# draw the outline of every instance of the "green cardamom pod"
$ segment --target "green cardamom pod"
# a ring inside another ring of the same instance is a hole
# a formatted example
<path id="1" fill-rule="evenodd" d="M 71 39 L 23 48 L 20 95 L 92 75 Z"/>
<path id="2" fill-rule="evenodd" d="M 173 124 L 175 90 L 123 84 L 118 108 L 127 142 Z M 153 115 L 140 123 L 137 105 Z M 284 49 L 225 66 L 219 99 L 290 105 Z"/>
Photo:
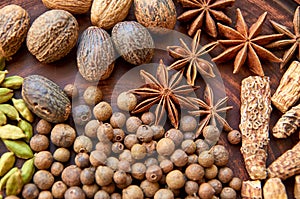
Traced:
<path id="1" fill-rule="evenodd" d="M 0 179 L 0 190 L 3 190 L 5 188 L 7 181 L 11 175 L 18 171 L 19 169 L 16 167 L 15 167 L 11 169 Z"/>
<path id="2" fill-rule="evenodd" d="M 12 98 L 14 94 L 13 90 L 6 88 L 0 88 L 0 104 L 3 103 L 7 102 L 8 101 Z"/>
<path id="3" fill-rule="evenodd" d="M 32 113 L 28 108 L 25 103 L 23 99 L 18 99 L 12 98 L 12 101 L 14 106 L 18 111 L 23 118 L 30 122 L 33 122 L 34 121 L 34 117 Z"/>
<path id="4" fill-rule="evenodd" d="M 34 160 L 34 158 L 32 158 L 30 159 L 25 161 L 21 169 L 21 174 L 24 185 L 25 184 L 29 183 L 31 181 L 35 171 Z"/>
<path id="5" fill-rule="evenodd" d="M 21 191 L 23 187 L 24 184 L 23 183 L 21 175 L 21 171 L 19 170 L 18 170 L 9 177 L 6 184 L 6 194 L 7 196 L 12 195 L 18 195 Z"/>
<path id="6" fill-rule="evenodd" d="M 27 159 L 31 158 L 33 157 L 33 153 L 31 149 L 27 143 L 23 141 L 19 140 L 12 140 L 2 139 L 2 140 L 8 149 L 10 151 L 14 152 L 14 153 L 18 158 Z"/>
<path id="7" fill-rule="evenodd" d="M 3 82 L 6 76 L 6 74 L 9 72 L 6 70 L 4 71 L 0 71 L 0 84 Z"/>
<path id="8" fill-rule="evenodd" d="M 13 89 L 18 89 L 22 86 L 23 82 L 23 78 L 19 76 L 15 75 L 16 76 L 10 76 L 5 78 L 4 80 L 0 85 L 1 87 Z"/>
<path id="9" fill-rule="evenodd" d="M 33 135 L 33 129 L 32 125 L 28 122 L 24 120 L 20 120 L 18 123 L 18 126 L 21 130 L 22 128 L 22 130 L 26 136 L 24 140 L 25 140 L 28 144 Z"/>
<path id="10" fill-rule="evenodd" d="M 0 112 L 0 126 L 5 125 L 7 123 L 7 119 L 5 114 L 1 111 Z"/>
<path id="11" fill-rule="evenodd" d="M 12 152 L 7 152 L 3 154 L 0 159 L 0 176 L 2 176 L 6 174 L 13 166 L 15 162 L 16 159 L 14 153 Z"/>
<path id="12" fill-rule="evenodd" d="M 18 120 L 16 121 L 20 120 L 20 117 L 18 112 L 16 108 L 13 106 L 9 104 L 0 104 L 0 111 L 2 111 L 9 119 L 14 120 Z"/>
<path id="13" fill-rule="evenodd" d="M 0 126 L 0 138 L 3 139 L 8 139 L 15 140 L 24 138 L 28 137 L 23 133 L 22 129 L 16 126 L 9 124 L 7 124 L 3 126 Z"/>

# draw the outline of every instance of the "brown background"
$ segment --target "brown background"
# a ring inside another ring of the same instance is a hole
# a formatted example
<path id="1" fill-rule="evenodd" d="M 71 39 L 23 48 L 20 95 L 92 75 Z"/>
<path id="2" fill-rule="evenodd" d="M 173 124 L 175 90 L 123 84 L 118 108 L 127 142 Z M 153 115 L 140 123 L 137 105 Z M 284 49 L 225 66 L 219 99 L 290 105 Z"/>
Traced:
<path id="1" fill-rule="evenodd" d="M 25 77 L 31 74 L 41 74 L 53 80 L 62 87 L 69 83 L 74 83 L 77 74 L 76 57 L 76 48 L 71 51 L 71 53 L 61 60 L 51 64 L 41 64 L 29 53 L 25 45 L 24 45 L 7 65 L 10 75 L 17 74 Z M 248 25 L 254 23 L 259 15 L 266 11 L 268 12 L 267 19 L 263 26 L 263 33 L 270 34 L 275 33 L 271 26 L 269 20 L 274 20 L 292 29 L 292 23 L 293 13 L 296 8 L 298 0 L 236 0 L 234 6 L 226 10 L 226 14 L 233 19 L 234 26 L 236 18 L 235 12 L 236 8 L 240 8 Z M 233 128 L 238 129 L 240 117 L 239 111 L 240 103 L 240 81 L 251 74 L 247 69 L 242 71 L 236 75 L 232 75 L 233 65 L 231 61 L 230 63 L 220 64 L 217 65 L 223 79 L 226 90 L 226 94 L 230 97 L 228 104 L 234 107 L 227 115 L 227 120 Z M 116 68 L 111 77 L 107 80 L 98 83 L 104 93 L 106 102 L 117 96 L 111 96 L 117 80 L 121 78 L 124 73 L 133 67 L 119 58 L 116 63 Z M 270 143 L 268 147 L 268 155 L 267 166 L 285 151 L 295 145 L 298 141 L 298 132 L 291 137 L 283 140 L 276 140 L 270 134 Z M 243 160 L 238 148 L 241 146 L 234 146 L 227 143 L 226 134 L 223 132 L 221 143 L 227 146 L 231 155 L 231 160 L 229 166 L 233 169 L 235 174 L 244 180 L 249 179 L 245 170 Z M 0 0 L 0 7 L 10 4 L 17 4 L 26 9 L 29 13 L 31 18 L 31 22 L 41 14 L 47 10 L 43 5 L 41 0 Z M 278 85 L 283 72 L 279 70 L 279 64 L 275 64 L 267 62 L 263 62 L 265 74 L 270 77 L 272 93 L 273 94 Z M 80 26 L 80 33 L 89 26 L 91 25 L 89 14 L 76 16 Z M 156 62 L 163 57 L 166 63 L 170 64 L 172 60 L 165 52 L 159 51 L 151 62 Z M 288 192 L 289 198 L 293 198 L 293 189 L 294 177 L 284 181 Z M 272 128 L 282 113 L 273 108 L 271 119 L 270 128 Z M 175 29 L 186 34 L 186 24 L 178 22 Z M 207 43 L 214 40 L 203 33 L 201 43 Z M 81 92 L 88 84 L 80 78 L 76 78 L 82 83 L 80 88 Z M 213 58 L 221 51 L 216 49 L 210 54 Z M 132 9 L 127 20 L 135 20 Z M 180 5 L 176 3 L 178 14 L 182 13 L 182 9 Z M 277 51 L 276 55 L 282 58 L 283 52 Z M 196 83 L 202 86 L 200 90 L 203 90 L 201 79 Z M 5 150 L 2 147 L 1 151 Z"/>

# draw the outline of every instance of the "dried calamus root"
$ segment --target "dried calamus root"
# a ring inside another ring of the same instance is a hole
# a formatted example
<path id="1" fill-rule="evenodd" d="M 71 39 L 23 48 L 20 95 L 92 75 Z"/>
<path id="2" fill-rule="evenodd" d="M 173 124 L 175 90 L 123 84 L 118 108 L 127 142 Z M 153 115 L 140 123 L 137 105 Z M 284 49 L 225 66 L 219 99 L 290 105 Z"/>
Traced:
<path id="1" fill-rule="evenodd" d="M 241 92 L 241 124 L 239 125 L 242 135 L 242 143 L 241 152 L 243 155 L 247 171 L 249 175 L 252 180 L 258 180 L 265 179 L 267 175 L 266 170 L 266 163 L 267 155 L 266 148 L 268 143 L 269 137 L 269 122 L 271 110 L 271 94 L 269 82 L 269 77 L 251 76 L 242 81 Z"/>
<path id="2" fill-rule="evenodd" d="M 241 195 L 243 199 L 262 199 L 262 192 L 261 181 L 257 180 L 255 181 L 243 181 L 242 187 L 241 190 Z"/>
<path id="3" fill-rule="evenodd" d="M 295 132 L 300 126 L 300 104 L 296 105 L 298 106 L 295 106 L 288 111 L 284 114 L 281 117 L 277 122 L 273 128 L 272 132 L 274 137 L 279 138 L 285 138 L 289 136 Z"/>
<path id="4" fill-rule="evenodd" d="M 276 91 L 271 98 L 273 105 L 283 113 L 284 113 L 300 99 L 300 64 L 298 61 L 294 61 L 289 67 L 287 71 L 284 74 Z"/>
<path id="5" fill-rule="evenodd" d="M 271 164 L 267 169 L 268 173 L 268 177 L 272 178 L 277 177 L 281 179 L 282 180 L 284 180 L 288 178 L 297 174 L 300 174 L 300 142 L 298 142 L 293 148 L 289 150 L 284 153 L 273 162 Z"/>
<path id="6" fill-rule="evenodd" d="M 294 193 L 294 198 L 296 199 L 300 199 L 300 175 L 297 175 L 295 178 Z"/>
<path id="7" fill-rule="evenodd" d="M 263 188 L 263 193 L 264 199 L 275 199 L 273 198 L 280 199 L 288 199 L 288 198 L 285 187 L 280 178 L 271 178 L 267 180 Z"/>

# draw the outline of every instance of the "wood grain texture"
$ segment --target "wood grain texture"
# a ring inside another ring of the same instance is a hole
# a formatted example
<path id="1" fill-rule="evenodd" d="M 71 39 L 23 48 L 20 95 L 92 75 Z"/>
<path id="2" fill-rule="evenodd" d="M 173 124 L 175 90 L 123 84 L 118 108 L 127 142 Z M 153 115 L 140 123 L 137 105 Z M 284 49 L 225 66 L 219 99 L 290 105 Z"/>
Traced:
<path id="1" fill-rule="evenodd" d="M 54 81 L 62 87 L 69 83 L 74 83 L 75 79 L 78 85 L 80 85 L 79 90 L 81 92 L 89 85 L 85 80 L 78 75 L 76 60 L 76 47 L 66 57 L 59 61 L 49 64 L 43 64 L 37 61 L 28 51 L 24 43 L 19 51 L 7 65 L 10 75 L 17 74 L 25 77 L 32 74 L 36 74 L 43 75 Z M 236 8 L 240 8 L 248 25 L 250 25 L 256 21 L 258 16 L 267 10 L 268 14 L 267 19 L 263 26 L 262 34 L 271 34 L 275 32 L 269 21 L 271 19 L 292 29 L 292 23 L 293 13 L 299 3 L 299 0 L 236 0 L 234 6 L 226 10 L 226 14 L 232 19 L 234 25 L 236 20 Z M 229 97 L 228 105 L 235 107 L 226 115 L 229 123 L 234 129 L 238 129 L 240 114 L 240 86 L 242 79 L 252 75 L 246 67 L 241 70 L 239 74 L 233 75 L 233 62 L 226 63 L 217 65 L 218 69 L 223 81 L 226 93 Z M 110 78 L 104 81 L 100 81 L 99 84 L 104 94 L 104 100 L 111 102 L 115 110 L 116 92 L 114 92 L 115 86 L 125 73 L 133 68 L 133 66 L 124 62 L 120 57 L 116 62 L 116 66 Z M 298 141 L 298 133 L 294 133 L 291 137 L 282 140 L 276 139 L 270 134 L 270 141 L 267 149 L 268 155 L 267 162 L 267 166 L 271 164 L 274 160 L 287 150 L 292 148 Z M 240 152 L 240 145 L 234 146 L 229 144 L 226 137 L 226 133 L 222 133 L 220 143 L 226 145 L 229 151 L 231 159 L 229 165 L 234 170 L 234 174 L 245 180 L 249 180 L 244 164 L 242 156 Z M 21 6 L 29 12 L 31 18 L 31 22 L 48 9 L 43 5 L 41 0 L 1 0 L 0 7 L 10 4 L 16 4 Z M 278 63 L 263 62 L 263 66 L 265 75 L 270 77 L 270 81 L 271 93 L 273 94 L 278 86 L 284 71 L 280 71 Z M 89 13 L 81 15 L 76 15 L 80 28 L 80 35 L 87 27 L 91 25 Z M 152 61 L 157 64 L 162 57 L 167 65 L 173 61 L 165 50 L 157 50 Z M 289 198 L 293 198 L 293 192 L 294 178 L 290 178 L 282 182 L 285 184 Z M 274 107 L 271 115 L 270 128 L 271 130 L 282 114 Z M 177 21 L 175 30 L 187 34 L 187 24 Z M 205 34 L 202 34 L 202 38 L 201 43 L 205 44 L 214 40 Z M 118 84 L 120 90 L 127 86 L 136 86 L 129 80 L 125 80 L 123 85 Z M 218 48 L 209 54 L 213 57 L 217 56 L 223 49 Z M 183 8 L 175 1 L 178 16 L 183 12 Z M 203 92 L 204 86 L 202 78 L 198 78 L 197 84 L 202 86 L 199 93 Z M 126 20 L 135 20 L 132 8 Z M 274 52 L 278 57 L 283 57 L 283 51 L 276 51 Z M 1 152 L 5 150 L 3 144 L 0 144 Z M 50 150 L 55 150 L 52 145 Z M 71 118 L 68 122 L 72 123 Z"/>

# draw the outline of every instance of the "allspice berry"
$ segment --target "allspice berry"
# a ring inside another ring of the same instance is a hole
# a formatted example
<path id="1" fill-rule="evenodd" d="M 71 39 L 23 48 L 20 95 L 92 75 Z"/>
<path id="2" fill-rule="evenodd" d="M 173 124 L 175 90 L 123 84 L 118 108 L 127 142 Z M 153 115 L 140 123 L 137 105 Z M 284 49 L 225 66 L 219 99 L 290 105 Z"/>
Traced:
<path id="1" fill-rule="evenodd" d="M 46 151 L 42 151 L 35 154 L 34 163 L 35 167 L 40 170 L 46 170 L 51 167 L 51 166 L 53 162 L 53 157 L 51 153 L 52 152 Z"/>
<path id="2" fill-rule="evenodd" d="M 211 167 L 214 163 L 214 155 L 209 151 L 204 151 L 200 153 L 198 157 L 198 162 L 201 166 L 206 167 Z"/>
<path id="3" fill-rule="evenodd" d="M 80 126 L 84 125 L 89 121 L 90 121 L 92 117 L 92 113 L 90 107 L 86 105 L 77 105 L 79 106 L 72 107 L 72 116 L 75 124 L 80 125 Z"/>
<path id="4" fill-rule="evenodd" d="M 47 150 L 49 146 L 49 140 L 47 136 L 40 134 L 35 134 L 30 140 L 30 148 L 34 151 L 38 152 Z"/>
<path id="5" fill-rule="evenodd" d="M 170 129 L 165 133 L 165 137 L 168 138 L 170 138 L 174 142 L 176 146 L 180 146 L 180 145 L 182 142 L 184 137 L 182 132 L 180 130 L 173 128 L 171 129 Z"/>
<path id="6" fill-rule="evenodd" d="M 119 170 L 115 172 L 113 176 L 113 179 L 116 184 L 122 184 L 126 183 L 126 181 L 127 175 L 125 171 Z"/>
<path id="7" fill-rule="evenodd" d="M 116 186 L 114 182 L 110 183 L 109 185 L 103 186 L 102 185 L 101 189 L 109 194 L 111 194 L 115 192 L 116 188 Z"/>
<path id="8" fill-rule="evenodd" d="M 153 131 L 153 138 L 154 140 L 158 140 L 162 138 L 163 137 L 165 133 L 165 128 L 164 130 L 163 126 L 159 125 L 152 125 L 151 127 Z"/>
<path id="9" fill-rule="evenodd" d="M 148 125 L 152 125 L 155 121 L 155 117 L 154 113 L 150 112 L 146 112 L 142 114 L 141 119 L 143 123 L 143 124 Z"/>
<path id="10" fill-rule="evenodd" d="M 66 148 L 60 147 L 62 148 L 58 148 L 54 151 L 53 156 L 53 157 L 55 160 L 63 163 L 69 161 L 70 157 L 70 155 L 71 155 L 69 150 Z"/>
<path id="11" fill-rule="evenodd" d="M 67 84 L 63 89 L 64 93 L 65 92 L 69 98 L 76 98 L 78 95 L 78 91 L 77 87 L 73 84 Z"/>
<path id="12" fill-rule="evenodd" d="M 173 170 L 174 166 L 171 160 L 167 159 L 163 160 L 162 160 L 159 165 L 164 173 L 168 173 Z"/>
<path id="13" fill-rule="evenodd" d="M 127 111 L 131 111 L 135 108 L 137 104 L 137 100 L 136 96 L 132 93 L 128 92 L 123 92 L 121 93 L 120 93 L 117 99 L 117 105 L 120 110 Z"/>
<path id="14" fill-rule="evenodd" d="M 196 128 L 198 124 L 197 125 L 197 121 L 194 117 L 187 115 L 183 117 L 182 117 L 180 121 L 180 130 L 185 132 L 194 131 Z"/>
<path id="15" fill-rule="evenodd" d="M 112 126 L 108 123 L 102 123 L 104 124 L 100 124 L 97 130 L 97 137 L 100 142 L 107 142 L 113 140 L 114 136 L 114 130 Z"/>
<path id="16" fill-rule="evenodd" d="M 228 151 L 224 146 L 220 145 L 216 145 L 212 148 L 212 152 L 214 156 L 214 161 L 215 159 L 214 164 L 217 166 L 223 166 L 227 165 L 227 164 L 229 160 L 229 153 Z"/>
<path id="17" fill-rule="evenodd" d="M 76 153 L 87 153 L 92 151 L 93 145 L 92 141 L 89 137 L 82 135 L 80 136 L 79 136 L 75 139 L 74 143 L 73 148 Z"/>
<path id="18" fill-rule="evenodd" d="M 113 182 L 113 179 L 114 171 L 110 168 L 106 166 L 98 166 L 96 170 L 95 177 L 96 181 L 99 186 L 104 186 L 108 185 Z"/>
<path id="19" fill-rule="evenodd" d="M 143 163 L 137 162 L 138 163 L 134 163 L 131 168 L 131 173 L 132 177 L 138 180 L 143 180 L 145 177 L 146 172 L 147 168 L 146 167 Z"/>
<path id="20" fill-rule="evenodd" d="M 104 190 L 100 190 L 96 192 L 94 196 L 94 199 L 110 199 L 110 198 L 109 194 L 105 191 Z"/>
<path id="21" fill-rule="evenodd" d="M 112 157 L 108 157 L 106 161 L 106 166 L 107 166 L 113 170 L 114 171 L 116 171 L 118 168 L 119 161 L 116 157 L 110 156 Z"/>
<path id="22" fill-rule="evenodd" d="M 43 119 L 40 119 L 36 126 L 36 130 L 38 134 L 46 135 L 50 133 L 52 128 L 51 122 L 50 124 L 48 121 L 47 121 Z"/>
<path id="23" fill-rule="evenodd" d="M 204 168 L 198 164 L 192 164 L 188 166 L 185 171 L 185 174 L 188 179 L 195 181 L 197 181 L 201 180 L 204 176 Z"/>
<path id="24" fill-rule="evenodd" d="M 208 183 L 212 186 L 215 191 L 215 194 L 220 194 L 222 190 L 223 186 L 221 182 L 220 181 L 216 179 L 211 179 L 213 180 L 209 180 Z"/>
<path id="25" fill-rule="evenodd" d="M 131 154 L 134 159 L 139 160 L 140 160 L 146 157 L 147 153 L 147 150 L 145 146 L 140 144 L 136 144 L 132 146 L 131 150 Z"/>
<path id="26" fill-rule="evenodd" d="M 185 190 L 186 194 L 191 195 L 196 195 L 199 189 L 199 184 L 197 182 L 193 181 L 187 181 L 185 184 Z"/>
<path id="27" fill-rule="evenodd" d="M 86 88 L 83 94 L 83 98 L 87 105 L 94 106 L 94 105 L 99 103 L 103 98 L 103 94 L 101 90 L 98 86 L 90 86 Z"/>
<path id="28" fill-rule="evenodd" d="M 170 172 L 166 175 L 166 182 L 169 188 L 172 189 L 179 189 L 183 187 L 184 187 L 186 181 L 184 176 L 182 172 L 178 170 L 174 170 Z"/>
<path id="29" fill-rule="evenodd" d="M 131 185 L 129 186 L 125 189 L 122 190 L 122 199 L 139 199 L 144 198 L 144 195 L 142 189 L 136 185 Z"/>
<path id="30" fill-rule="evenodd" d="M 60 176 L 62 172 L 64 169 L 64 165 L 60 162 L 53 162 L 50 169 L 52 175 L 55 176 Z"/>
<path id="31" fill-rule="evenodd" d="M 23 188 L 22 193 L 22 197 L 25 199 L 35 199 L 37 198 L 39 194 L 39 190 L 37 186 L 33 183 L 30 183 L 26 184 Z"/>
<path id="32" fill-rule="evenodd" d="M 67 167 L 63 170 L 61 177 L 63 182 L 68 186 L 79 186 L 81 183 L 80 178 L 80 174 L 82 170 L 78 167 L 75 165 L 71 165 Z"/>
<path id="33" fill-rule="evenodd" d="M 105 153 L 103 151 L 95 150 L 91 152 L 89 158 L 89 162 L 90 162 L 92 166 L 97 167 L 101 165 L 104 165 L 106 162 L 107 157 Z"/>
<path id="34" fill-rule="evenodd" d="M 241 189 L 242 185 L 242 180 L 241 179 L 237 177 L 233 177 L 231 181 L 229 182 L 229 186 L 235 190 L 238 191 Z"/>
<path id="35" fill-rule="evenodd" d="M 164 156 L 170 156 L 175 150 L 175 144 L 172 139 L 168 138 L 163 138 L 161 139 L 157 142 L 157 144 L 156 149 L 158 154 Z"/>
<path id="36" fill-rule="evenodd" d="M 145 180 L 141 182 L 140 187 L 142 190 L 145 196 L 145 197 L 152 198 L 155 194 L 160 188 L 160 187 L 159 183 L 155 182 L 151 182 L 147 180 Z"/>
<path id="37" fill-rule="evenodd" d="M 129 117 L 126 121 L 126 128 L 128 133 L 135 133 L 139 127 L 140 126 L 142 125 L 142 121 L 137 117 L 136 116 L 133 116 Z"/>
<path id="38" fill-rule="evenodd" d="M 95 147 L 96 150 L 104 152 L 106 156 L 109 156 L 111 154 L 112 150 L 112 144 L 109 140 L 109 142 L 98 142 Z"/>
<path id="39" fill-rule="evenodd" d="M 194 153 L 196 150 L 196 145 L 194 141 L 192 140 L 184 140 L 181 144 L 181 149 L 184 151 L 189 155 L 194 154 Z"/>
<path id="40" fill-rule="evenodd" d="M 85 168 L 90 166 L 90 159 L 89 161 L 90 156 L 86 153 L 78 153 L 77 155 L 76 153 L 75 160 L 75 164 L 80 168 Z"/>
<path id="41" fill-rule="evenodd" d="M 149 157 L 151 158 L 147 158 L 144 163 L 146 166 L 147 167 L 149 167 L 153 165 L 158 165 L 159 163 L 157 159 L 153 157 Z"/>
<path id="42" fill-rule="evenodd" d="M 234 144 L 239 144 L 241 142 L 242 138 L 241 132 L 237 130 L 233 130 L 231 131 L 227 134 L 227 138 L 229 142 L 230 143 L 236 145 Z"/>
<path id="43" fill-rule="evenodd" d="M 207 125 L 207 126 L 203 128 L 203 137 L 204 137 L 206 142 L 207 142 L 212 146 L 216 144 L 219 140 L 221 132 L 219 130 L 216 126 L 212 125 Z"/>
<path id="44" fill-rule="evenodd" d="M 199 188 L 198 195 L 199 195 L 201 199 L 211 199 L 215 193 L 215 191 L 212 186 L 208 183 L 202 183 Z"/>
<path id="45" fill-rule="evenodd" d="M 53 185 L 51 189 L 51 192 L 54 198 L 64 199 L 62 198 L 64 198 L 64 194 L 68 188 L 67 187 L 65 183 L 61 181 L 56 181 Z"/>
<path id="46" fill-rule="evenodd" d="M 215 165 L 213 165 L 210 167 L 205 168 L 205 178 L 208 179 L 214 179 L 218 174 L 218 167 Z"/>
<path id="47" fill-rule="evenodd" d="M 120 142 L 114 142 L 112 145 L 112 152 L 116 154 L 118 154 L 122 153 L 124 149 L 124 145 Z"/>
<path id="48" fill-rule="evenodd" d="M 124 140 L 124 144 L 127 149 L 131 149 L 133 145 L 139 143 L 139 141 L 136 135 L 137 134 L 129 134 L 125 136 Z"/>
<path id="49" fill-rule="evenodd" d="M 100 121 L 105 121 L 109 120 L 112 114 L 112 108 L 109 103 L 108 103 L 104 101 L 103 101 L 99 103 L 93 108 L 93 113 L 96 119 L 98 119 Z"/>
<path id="50" fill-rule="evenodd" d="M 115 193 L 111 194 L 111 199 L 122 199 L 122 197 L 120 193 Z"/>
<path id="51" fill-rule="evenodd" d="M 155 199 L 174 199 L 174 195 L 172 191 L 168 189 L 160 189 L 155 193 L 154 198 Z"/>
<path id="52" fill-rule="evenodd" d="M 132 155 L 130 150 L 126 149 L 119 155 L 119 160 L 121 161 L 125 160 L 124 161 L 130 162 L 128 163 L 132 164 L 136 161 L 135 160 Z"/>
<path id="53" fill-rule="evenodd" d="M 81 171 L 80 176 L 80 180 L 83 185 L 90 185 L 94 183 L 95 181 L 95 168 L 93 167 L 88 167 L 90 168 L 86 168 Z"/>
<path id="54" fill-rule="evenodd" d="M 111 117 L 110 119 L 110 123 L 113 128 L 121 128 L 125 125 L 126 121 L 126 117 L 124 113 L 120 112 L 114 112 Z"/>
<path id="55" fill-rule="evenodd" d="M 113 135 L 114 133 L 113 140 L 111 141 L 116 142 L 122 142 L 124 140 L 125 136 L 126 136 L 124 131 L 122 129 L 116 128 L 114 129 L 113 130 Z"/>
<path id="56" fill-rule="evenodd" d="M 82 186 L 82 190 L 83 190 L 87 198 L 94 198 L 95 194 L 98 192 L 99 188 L 100 187 L 96 184 L 93 184 L 89 185 L 84 185 Z"/>
<path id="57" fill-rule="evenodd" d="M 44 190 L 40 192 L 38 198 L 39 199 L 53 199 L 53 196 L 51 192 L 47 190 Z"/>
<path id="58" fill-rule="evenodd" d="M 68 148 L 69 147 L 73 144 L 76 137 L 76 133 L 74 128 L 67 124 L 56 124 L 52 129 L 50 138 L 52 143 L 57 146 L 60 147 Z"/>
<path id="59" fill-rule="evenodd" d="M 34 174 L 33 179 L 33 181 L 36 186 L 41 190 L 49 190 L 52 186 L 54 182 L 54 178 L 52 174 L 48 171 L 46 170 L 39 170 Z"/>
<path id="60" fill-rule="evenodd" d="M 81 188 L 77 186 L 73 186 L 69 188 L 68 188 L 65 193 L 64 196 L 65 199 L 84 199 L 86 198 L 85 194 Z"/>
<path id="61" fill-rule="evenodd" d="M 85 126 L 84 132 L 86 136 L 91 137 L 89 138 L 93 138 L 97 137 L 97 129 L 99 128 L 100 124 L 98 120 L 90 120 Z"/>
<path id="62" fill-rule="evenodd" d="M 205 151 L 208 151 L 210 148 L 207 142 L 202 139 L 198 139 L 195 141 L 196 147 L 196 152 L 198 156 L 201 152 Z"/>
<path id="63" fill-rule="evenodd" d="M 148 167 L 146 171 L 146 179 L 150 182 L 157 182 L 162 178 L 163 172 L 162 174 L 162 169 L 157 165 L 153 165 L 149 167 Z"/>
<path id="64" fill-rule="evenodd" d="M 236 191 L 230 187 L 224 187 L 221 192 L 220 195 L 220 199 L 232 199 L 236 198 Z"/>
<path id="65" fill-rule="evenodd" d="M 136 134 L 138 138 L 141 142 L 150 142 L 152 139 L 153 135 L 153 131 L 150 126 L 146 125 L 143 125 L 139 126 L 136 132 Z"/>
<path id="66" fill-rule="evenodd" d="M 128 173 L 131 172 L 131 166 L 130 162 L 129 162 L 126 160 L 120 160 L 118 164 L 118 170 L 120 170 Z"/>
<path id="67" fill-rule="evenodd" d="M 177 151 L 176 149 L 170 157 L 170 159 L 174 164 L 174 165 L 178 167 L 182 167 L 186 165 L 188 162 L 188 155 L 181 149 L 177 149 Z"/>
<path id="68" fill-rule="evenodd" d="M 229 183 L 232 180 L 233 176 L 233 171 L 228 167 L 222 167 L 224 168 L 220 168 L 218 174 L 218 178 L 221 182 L 225 184 L 225 183 Z"/>

